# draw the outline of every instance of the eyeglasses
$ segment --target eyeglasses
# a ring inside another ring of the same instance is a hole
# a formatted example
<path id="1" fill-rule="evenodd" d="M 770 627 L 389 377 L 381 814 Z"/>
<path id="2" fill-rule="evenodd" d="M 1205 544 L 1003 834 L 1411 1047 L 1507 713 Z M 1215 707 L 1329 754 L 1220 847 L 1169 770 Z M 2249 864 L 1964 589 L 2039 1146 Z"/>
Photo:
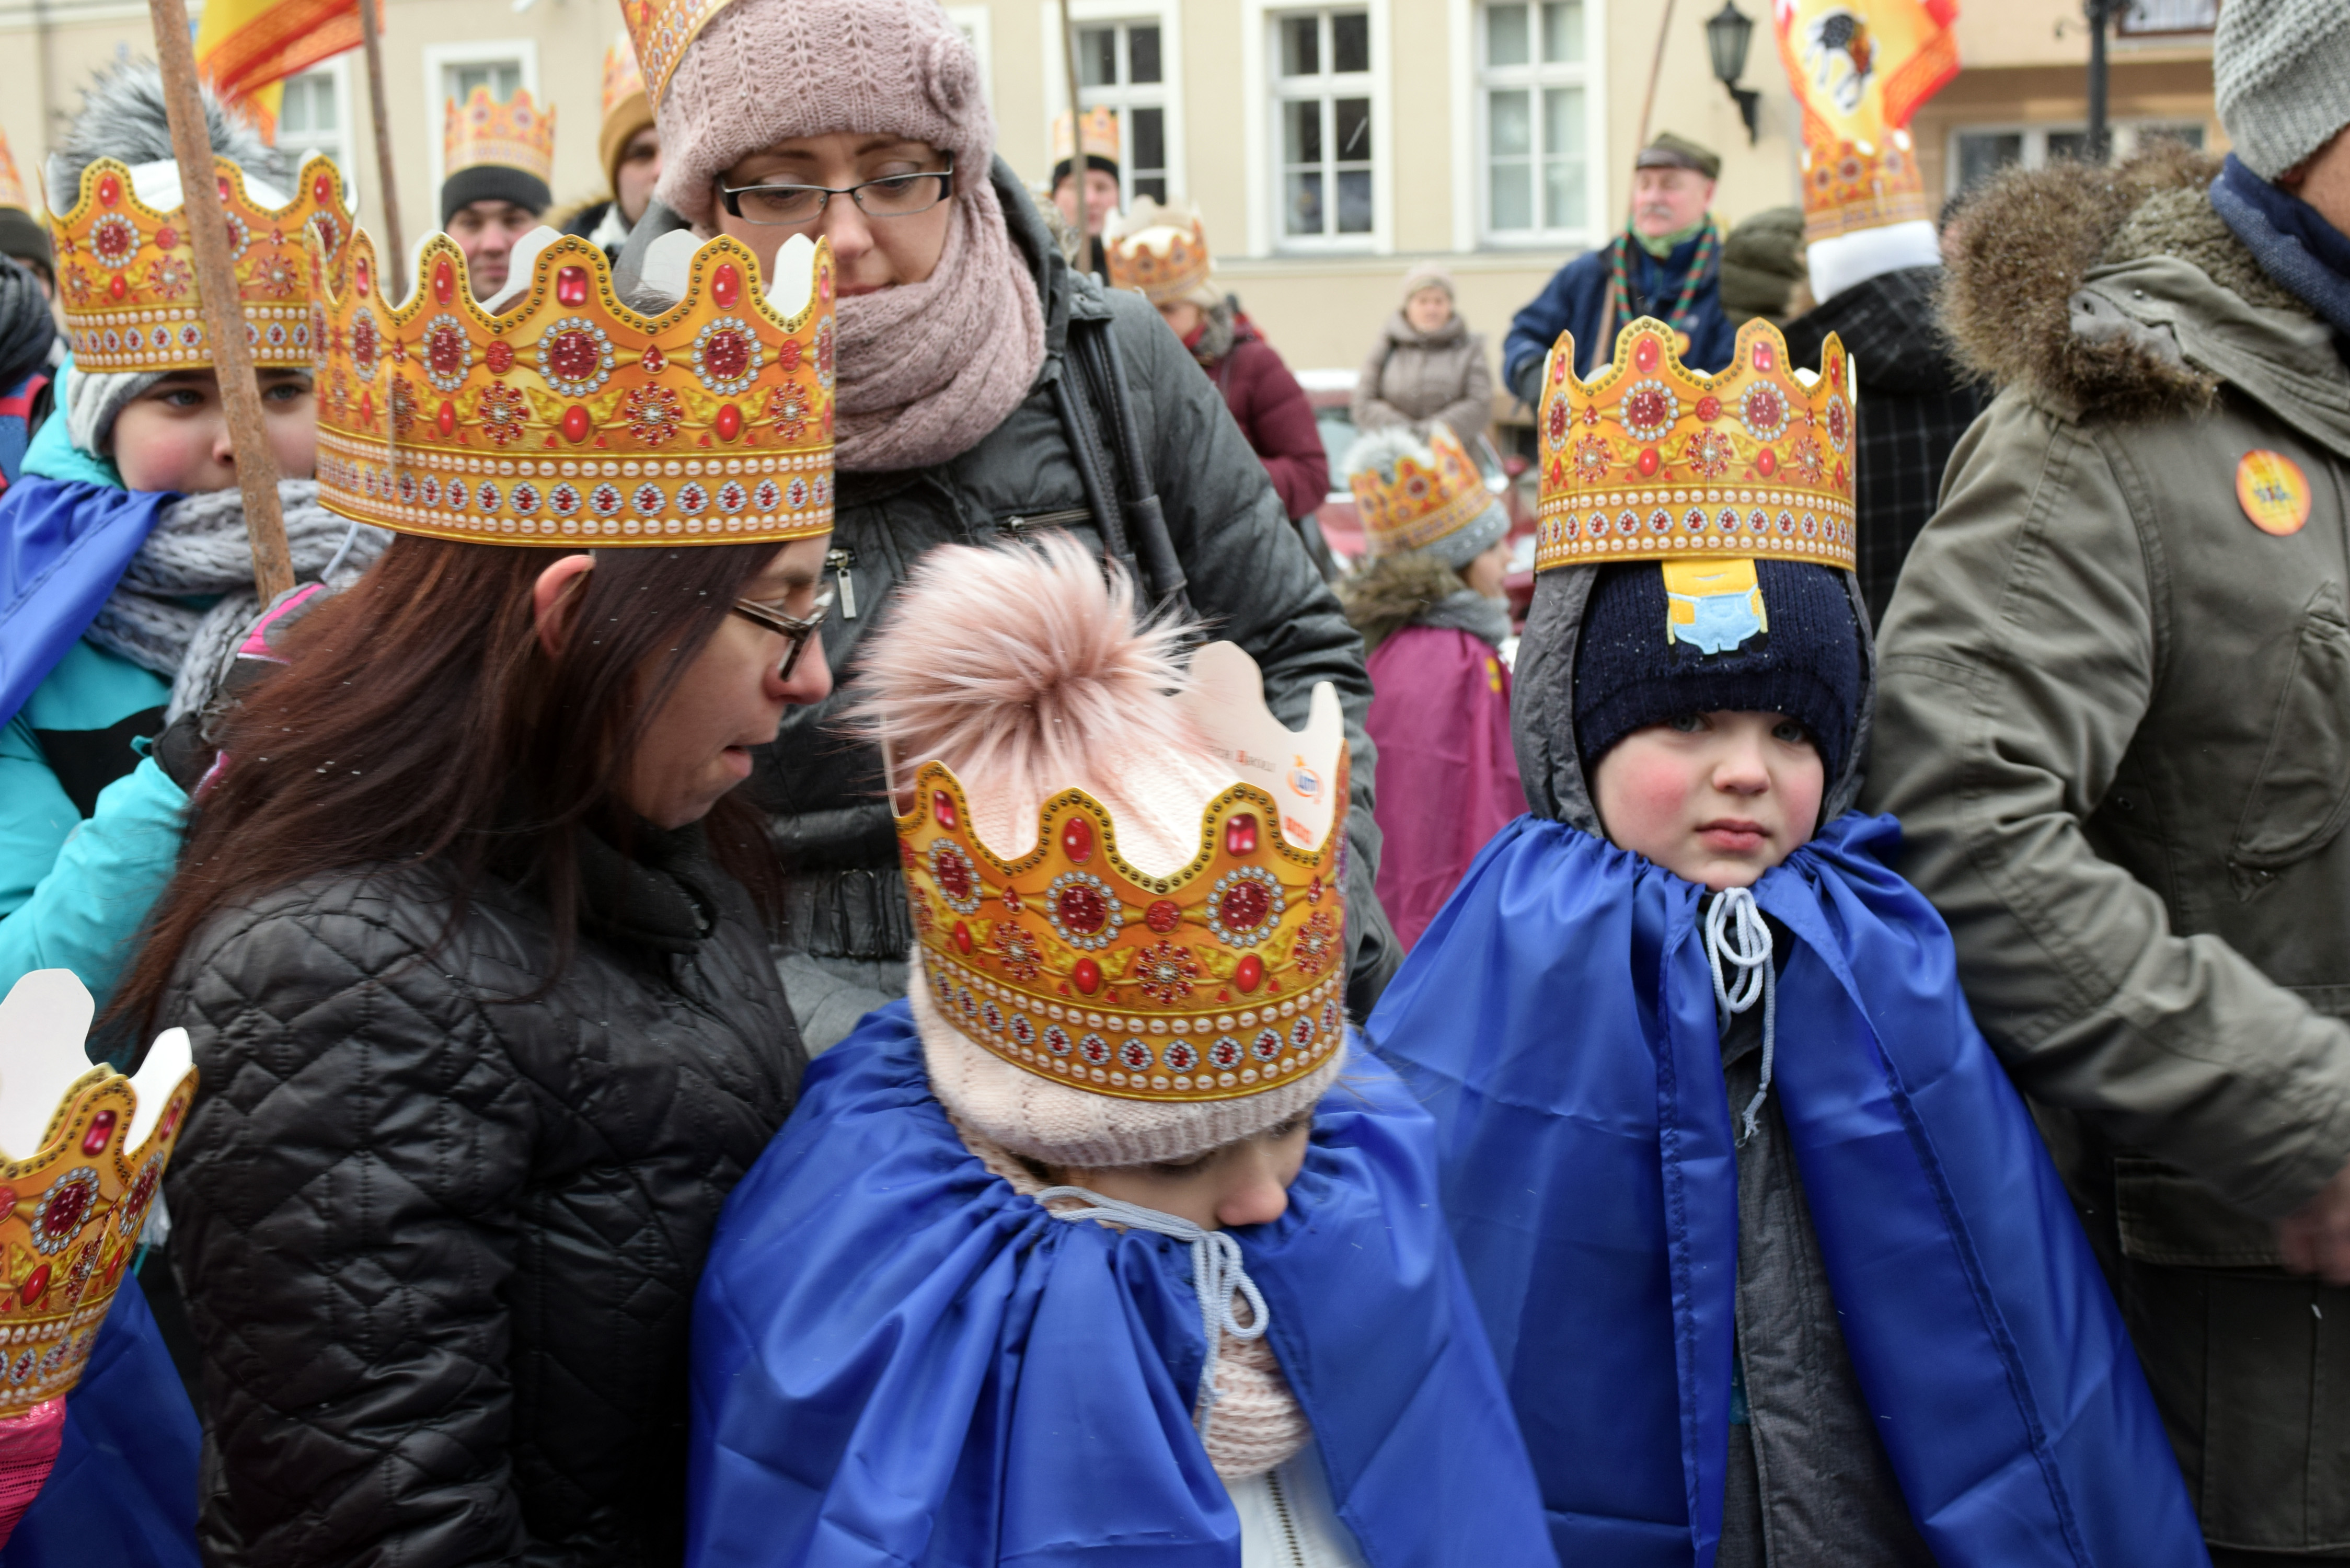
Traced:
<path id="1" fill-rule="evenodd" d="M 804 226 L 818 220 L 832 196 L 847 194 L 866 215 L 881 219 L 911 216 L 935 207 L 951 194 L 954 170 L 951 156 L 945 170 L 895 175 L 839 188 L 794 184 L 763 184 L 740 187 L 720 186 L 720 194 L 729 213 L 754 224 L 772 226 Z"/>
<path id="2" fill-rule="evenodd" d="M 811 612 L 806 618 L 795 618 L 753 600 L 737 599 L 731 607 L 733 612 L 786 639 L 787 645 L 777 667 L 777 680 L 788 682 L 806 649 L 820 628 L 834 602 L 835 591 L 828 587 L 817 596 Z"/>

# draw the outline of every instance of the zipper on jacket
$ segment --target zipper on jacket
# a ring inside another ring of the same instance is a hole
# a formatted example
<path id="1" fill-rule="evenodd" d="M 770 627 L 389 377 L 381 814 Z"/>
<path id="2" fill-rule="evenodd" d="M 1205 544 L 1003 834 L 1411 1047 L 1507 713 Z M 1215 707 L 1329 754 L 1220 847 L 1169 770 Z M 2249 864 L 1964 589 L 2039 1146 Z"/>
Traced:
<path id="1" fill-rule="evenodd" d="M 1305 1555 L 1276 1468 L 1265 1472 L 1269 1492 L 1283 1537 L 1288 1548 L 1288 1561 L 1296 1568 L 1307 1568 Z"/>
<path id="2" fill-rule="evenodd" d="M 1088 508 L 1081 507 L 1028 516 L 1014 516 L 1002 520 L 998 525 L 1000 531 L 1015 538 L 1025 537 L 1036 530 L 1063 527 L 1093 521 L 1093 514 Z"/>
<path id="3" fill-rule="evenodd" d="M 845 546 L 829 549 L 826 560 L 826 568 L 836 575 L 837 584 L 836 600 L 844 620 L 854 620 L 858 614 L 854 583 L 851 572 L 855 558 L 853 552 Z"/>

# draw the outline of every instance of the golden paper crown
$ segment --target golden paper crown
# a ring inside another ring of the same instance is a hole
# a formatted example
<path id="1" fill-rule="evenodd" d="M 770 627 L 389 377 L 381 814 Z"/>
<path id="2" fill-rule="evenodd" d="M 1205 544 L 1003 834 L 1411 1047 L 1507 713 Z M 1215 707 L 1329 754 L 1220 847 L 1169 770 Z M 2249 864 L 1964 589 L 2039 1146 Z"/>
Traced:
<path id="1" fill-rule="evenodd" d="M 74 1076 L 27 1156 L 12 1159 L 0 1153 L 0 1420 L 18 1417 L 75 1386 L 135 1250 L 197 1088 L 184 1030 L 172 1030 L 156 1042 L 136 1081 L 104 1064 Z M 78 1058 L 90 1010 L 89 995 L 68 971 L 26 974 L 9 993 L 3 1030 L 12 1075 L 26 1067 L 23 1027 L 28 996 L 66 986 L 78 1000 L 83 1028 L 74 1031 L 70 1050 Z M 141 1097 L 161 1099 L 140 1116 Z"/>
<path id="2" fill-rule="evenodd" d="M 109 158 L 85 168 L 76 205 L 50 222 L 68 338 L 77 369 L 88 371 L 163 372 L 209 367 L 213 358 L 183 204 L 160 212 L 137 198 L 130 169 Z M 261 206 L 246 192 L 243 171 L 225 157 L 214 159 L 234 269 L 255 362 L 258 367 L 309 369 L 312 360 L 307 244 L 315 239 L 331 255 L 347 247 L 354 227 L 340 178 L 330 160 L 317 156 L 303 166 L 292 202 L 277 210 Z"/>
<path id="3" fill-rule="evenodd" d="M 1230 643 L 1214 643 L 1193 655 L 1205 688 L 1250 689 L 1264 740 L 1244 740 L 1230 750 L 1238 781 L 1203 801 L 1200 848 L 1191 862 L 1169 877 L 1149 876 L 1120 857 L 1112 815 L 1084 789 L 1061 790 L 1040 806 L 1035 847 L 1013 859 L 999 856 L 977 836 L 965 787 L 944 763 L 925 762 L 914 775 L 911 809 L 898 821 L 901 859 L 926 976 L 938 1004 L 972 1041 L 1014 1065 L 1054 1081 L 1115 1097 L 1190 1102 L 1257 1095 L 1310 1074 L 1344 1044 L 1347 751 L 1335 691 L 1318 686 L 1307 731 L 1294 735 L 1264 713 L 1255 665 Z"/>
<path id="4" fill-rule="evenodd" d="M 526 89 L 517 88 L 513 98 L 503 102 L 493 99 L 486 87 L 476 86 L 462 105 L 455 99 L 446 100 L 444 124 L 444 176 L 479 165 L 496 165 L 519 170 L 545 182 L 552 178 L 556 113 L 554 107 L 538 108 Z"/>
<path id="5" fill-rule="evenodd" d="M 1918 107 L 1959 71 L 1954 0 L 1781 0 L 1774 9 L 1783 60 L 1804 114 L 1803 195 L 1809 241 L 1930 217 L 1908 124 Z"/>
<path id="6" fill-rule="evenodd" d="M 600 116 L 608 119 L 619 105 L 629 97 L 646 92 L 646 85 L 634 46 L 624 28 L 607 50 L 604 61 Z"/>
<path id="7" fill-rule="evenodd" d="M 1408 455 L 1397 460 L 1395 481 L 1387 482 L 1377 469 L 1366 469 L 1348 476 L 1371 556 L 1378 556 L 1423 548 L 1471 524 L 1495 503 L 1478 469 L 1451 429 L 1440 423 L 1430 427 L 1428 443 L 1434 462 L 1428 465 Z"/>
<path id="8" fill-rule="evenodd" d="M 1211 258 L 1197 211 L 1163 207 L 1148 195 L 1139 199 L 1130 212 L 1115 216 L 1104 235 L 1109 281 L 1112 287 L 1140 290 L 1154 305 L 1185 299 L 1209 281 Z"/>
<path id="9" fill-rule="evenodd" d="M 35 212 L 5 135 L 0 133 L 0 207 L 11 207 L 29 213 Z"/>
<path id="10" fill-rule="evenodd" d="M 762 294 L 757 261 L 741 242 L 722 236 L 695 250 L 682 298 L 659 314 L 644 315 L 618 302 L 602 250 L 588 241 L 540 229 L 515 249 L 512 306 L 493 317 L 472 299 L 463 252 L 444 235 L 432 235 L 421 251 L 417 293 L 403 306 L 380 299 L 373 240 L 359 234 L 339 268 L 320 258 L 317 467 L 321 502 L 342 515 L 406 533 L 473 542 L 565 546 L 783 542 L 823 534 L 832 526 L 835 278 L 829 244 L 794 237 L 777 261 L 780 277 L 806 284 L 805 304 L 787 317 Z"/>
<path id="11" fill-rule="evenodd" d="M 1588 382 L 1575 375 L 1573 336 L 1562 332 L 1548 358 L 1538 415 L 1543 462 L 1537 524 L 1536 571 L 1581 563 L 1719 556 L 1774 557 L 1851 568 L 1854 564 L 1854 384 L 1848 357 L 1833 333 L 1824 342 L 1822 372 L 1811 380 L 1793 369 L 1780 331 L 1759 317 L 1741 327 L 1732 365 L 1708 377 L 1680 365 L 1671 327 L 1642 317 L 1619 334 L 1613 362 Z"/>
<path id="12" fill-rule="evenodd" d="M 702 27 L 728 4 L 730 0 L 620 0 L 623 18 L 654 108 L 658 109 L 679 60 Z"/>
<path id="13" fill-rule="evenodd" d="M 1052 134 L 1053 160 L 1056 165 L 1063 162 L 1075 163 L 1079 154 L 1079 140 L 1085 158 L 1100 157 L 1117 163 L 1120 159 L 1120 132 L 1117 112 L 1111 108 L 1098 106 L 1087 111 L 1076 120 L 1066 112 L 1055 119 Z"/>

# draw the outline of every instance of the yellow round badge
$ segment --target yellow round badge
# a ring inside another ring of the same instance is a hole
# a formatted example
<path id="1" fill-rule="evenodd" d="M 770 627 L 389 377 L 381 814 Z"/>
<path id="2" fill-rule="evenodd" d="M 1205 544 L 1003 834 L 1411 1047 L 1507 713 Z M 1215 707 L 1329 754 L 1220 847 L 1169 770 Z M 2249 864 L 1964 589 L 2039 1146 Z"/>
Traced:
<path id="1" fill-rule="evenodd" d="M 2309 519 L 2313 495 L 2305 473 L 2289 458 L 2274 451 L 2257 449 L 2246 452 L 2240 462 L 2236 476 L 2236 492 L 2244 514 L 2257 527 L 2272 535 L 2289 535 L 2300 530 Z"/>

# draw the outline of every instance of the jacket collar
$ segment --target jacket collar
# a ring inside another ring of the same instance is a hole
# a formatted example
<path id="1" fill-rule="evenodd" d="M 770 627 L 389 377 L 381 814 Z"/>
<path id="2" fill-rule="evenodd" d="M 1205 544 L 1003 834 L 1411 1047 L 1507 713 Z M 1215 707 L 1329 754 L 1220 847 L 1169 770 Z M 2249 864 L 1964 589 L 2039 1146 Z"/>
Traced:
<path id="1" fill-rule="evenodd" d="M 691 955 L 717 924 L 717 902 L 707 889 L 715 877 L 700 823 L 671 831 L 639 822 L 631 825 L 627 855 L 592 828 L 577 837 L 583 923 L 609 940 L 653 952 Z"/>
<path id="2" fill-rule="evenodd" d="M 2211 205 L 2272 280 L 2284 286 L 2344 335 L 2350 336 L 2350 236 L 2345 236 L 2308 203 L 2257 177 L 2230 152 L 2209 192 Z"/>

